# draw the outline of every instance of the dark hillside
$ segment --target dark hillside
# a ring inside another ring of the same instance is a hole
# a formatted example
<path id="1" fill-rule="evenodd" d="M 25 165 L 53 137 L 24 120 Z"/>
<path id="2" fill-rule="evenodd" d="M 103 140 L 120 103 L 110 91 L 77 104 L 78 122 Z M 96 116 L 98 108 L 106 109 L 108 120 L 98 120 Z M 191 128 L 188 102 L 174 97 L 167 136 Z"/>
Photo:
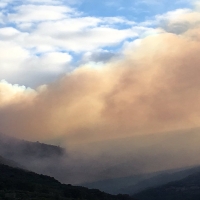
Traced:
<path id="1" fill-rule="evenodd" d="M 48 176 L 41 175 L 31 172 L 20 169 L 15 168 L 0 164 L 0 199 L 3 200 L 19 199 L 24 200 L 54 200 L 58 199 L 63 200 L 77 200 L 75 199 L 84 200 L 134 200 L 127 195 L 111 195 L 100 191 L 95 189 L 88 189 L 84 187 L 75 186 L 62 184 L 53 178 Z"/>
<path id="2" fill-rule="evenodd" d="M 18 139 L 1 134 L 0 135 L 0 156 L 9 160 L 13 161 L 13 163 L 18 163 L 18 165 L 14 164 L 8 164 L 8 162 L 3 162 L 3 164 L 7 164 L 10 166 L 18 167 L 19 166 L 28 170 L 41 174 L 52 176 L 59 180 L 63 182 L 63 178 L 65 181 L 66 174 L 68 174 L 68 172 L 66 168 L 67 158 L 68 156 L 65 149 L 58 146 L 36 142 L 32 142 Z"/>
<path id="3" fill-rule="evenodd" d="M 141 192 L 133 196 L 139 200 L 199 200 L 200 198 L 200 173 L 198 172 L 199 173 L 195 173 L 179 181 L 175 181 L 159 187 L 149 189 Z"/>
<path id="4" fill-rule="evenodd" d="M 1 134 L 0 135 L 0 154 L 5 157 L 13 158 L 18 158 L 23 157 L 24 159 L 29 158 L 36 158 L 40 159 L 47 158 L 55 156 L 57 157 L 65 155 L 65 149 L 62 148 L 58 146 L 51 145 L 38 142 L 31 142 L 14 138 Z"/>

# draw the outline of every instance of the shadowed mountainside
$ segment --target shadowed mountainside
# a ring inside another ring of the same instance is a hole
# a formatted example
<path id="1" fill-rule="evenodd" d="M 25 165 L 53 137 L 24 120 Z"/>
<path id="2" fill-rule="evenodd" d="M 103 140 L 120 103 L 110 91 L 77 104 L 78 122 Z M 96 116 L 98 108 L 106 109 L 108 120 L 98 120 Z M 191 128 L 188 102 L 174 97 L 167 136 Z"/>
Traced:
<path id="1" fill-rule="evenodd" d="M 21 169 L 14 168 L 6 165 L 0 164 L 0 199 L 4 200 L 23 199 L 30 200 L 28 199 L 41 200 L 77 200 L 75 199 L 84 200 L 133 200 L 135 199 L 127 195 L 116 195 L 118 196 L 108 194 L 100 191 L 96 189 L 89 189 L 82 187 L 62 184 L 53 178 L 48 176 L 40 175 L 29 171 L 25 171 Z"/>
<path id="2" fill-rule="evenodd" d="M 18 139 L 2 134 L 0 134 L 0 155 L 4 158 L 11 160 L 15 163 L 18 163 L 19 165 L 14 164 L 14 165 L 8 164 L 11 166 L 19 166 L 34 172 L 47 175 L 53 176 L 58 179 L 61 180 L 64 175 L 64 166 L 63 162 L 66 160 L 67 156 L 65 149 L 58 146 L 46 144 L 38 142 L 32 142 Z"/>
<path id="3" fill-rule="evenodd" d="M 200 172 L 196 173 L 195 173 L 183 179 L 178 181 L 174 181 L 159 187 L 151 188 L 134 195 L 132 196 L 140 200 L 187 200 L 199 200 L 200 198 Z"/>
<path id="4" fill-rule="evenodd" d="M 33 142 L 22 140 L 21 140 L 11 137 L 1 134 L 0 135 L 0 153 L 6 157 L 13 158 L 18 158 L 18 159 L 22 156 L 26 158 L 48 158 L 54 156 L 62 156 L 66 153 L 64 149 L 58 146 L 51 145 L 38 142 Z"/>

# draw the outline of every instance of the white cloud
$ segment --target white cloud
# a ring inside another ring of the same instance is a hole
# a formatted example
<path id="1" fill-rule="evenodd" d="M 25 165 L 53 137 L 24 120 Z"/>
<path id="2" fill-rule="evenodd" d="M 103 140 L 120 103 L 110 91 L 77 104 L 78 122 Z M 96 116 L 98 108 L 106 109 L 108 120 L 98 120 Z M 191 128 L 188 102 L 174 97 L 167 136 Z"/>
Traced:
<path id="1" fill-rule="evenodd" d="M 177 10 L 169 12 L 165 13 L 167 14 L 157 16 L 156 19 L 161 27 L 168 32 L 177 33 L 175 34 L 180 34 L 185 32 L 191 28 L 196 27 L 198 23 L 199 25 L 200 23 L 200 13 L 198 12 L 193 11 L 189 9 L 177 9 Z"/>
<path id="2" fill-rule="evenodd" d="M 102 47 L 111 46 L 118 44 L 128 38 L 132 38 L 138 36 L 138 30 L 131 28 L 136 23 L 121 17 L 106 17 L 102 18 L 94 17 L 77 17 L 77 12 L 68 6 L 63 5 L 61 1 L 54 1 L 54 3 L 50 0 L 36 1 L 38 0 L 28 0 L 26 4 L 14 7 L 14 13 L 7 13 L 7 19 L 3 20 L 8 23 L 16 23 L 16 27 L 6 26 L 0 29 L 0 42 L 1 40 L 0 55 L 1 69 L 0 79 L 6 79 L 10 82 L 30 85 L 35 86 L 53 80 L 62 73 L 66 73 L 70 68 L 70 64 L 72 57 L 67 51 L 81 52 L 94 51 Z M 114 55 L 108 52 L 96 52 L 85 58 L 83 62 L 100 61 L 106 61 Z M 119 29 L 117 28 L 116 24 L 126 24 L 130 28 Z M 70 2 L 74 4 L 78 2 Z"/>
<path id="3" fill-rule="evenodd" d="M 53 20 L 57 20 L 65 18 L 67 13 L 73 12 L 74 11 L 70 8 L 66 6 L 60 6 L 42 5 L 22 5 L 15 8 L 16 13 L 12 14 L 9 14 L 8 17 L 10 21 L 18 23 L 21 22 L 43 21 Z"/>
<path id="4" fill-rule="evenodd" d="M 1 28 L 0 31 L 0 38 L 7 38 L 14 37 L 20 34 L 20 33 L 21 32 L 16 29 L 12 27 L 4 27 L 6 28 Z"/>
<path id="5" fill-rule="evenodd" d="M 8 38 L 15 39 L 15 42 L 24 47 L 34 49 L 37 53 L 54 51 L 58 49 L 61 49 L 65 51 L 88 51 L 110 45 L 115 45 L 128 38 L 132 38 L 138 35 L 133 29 L 129 28 L 119 30 L 116 26 L 118 24 L 125 24 L 130 27 L 136 23 L 120 17 L 107 17 L 103 18 L 91 17 L 77 17 L 77 12 L 73 13 L 74 10 L 67 6 L 61 5 L 32 5 L 25 5 L 14 7 L 15 13 L 8 14 L 8 19 L 10 23 L 17 22 L 16 26 L 19 30 L 9 27 L 1 30 L 0 35 L 2 39 Z M 69 12 L 74 16 L 68 16 Z M 32 3 L 37 1 L 30 0 Z M 44 1 L 48 3 L 52 1 Z"/>
<path id="6" fill-rule="evenodd" d="M 129 26 L 133 26 L 136 23 L 120 17 L 107 17 L 103 18 L 91 17 L 77 17 L 77 13 L 69 7 L 64 5 L 43 5 L 29 4 L 15 7 L 14 9 L 15 13 L 9 14 L 7 20 L 11 23 L 15 22 L 18 29 L 25 32 L 20 32 L 16 29 L 8 27 L 1 30 L 0 35 L 2 39 L 8 38 L 15 39 L 15 42 L 24 47 L 34 49 L 36 53 L 55 51 L 55 50 L 60 49 L 70 51 L 87 51 L 110 45 L 114 45 L 121 42 L 126 39 L 134 37 L 138 35 L 133 29 L 129 28 L 119 30 L 119 29 L 114 26 L 117 24 L 125 24 Z M 52 0 L 44 0 L 43 3 L 52 4 Z M 29 0 L 28 3 L 40 3 L 36 0 Z M 55 1 L 58 3 L 63 1 Z M 67 15 L 71 12 L 71 16 Z"/>
<path id="7" fill-rule="evenodd" d="M 31 88 L 27 88 L 24 86 L 23 85 L 21 86 L 17 84 L 13 84 L 13 85 L 9 83 L 4 80 L 1 80 L 0 83 L 0 107 L 6 106 L 5 105 L 10 103 L 12 100 L 18 96 L 26 98 L 26 97 L 31 98 L 28 96 L 33 96 L 37 95 L 36 91 L 32 90 Z"/>
<path id="8" fill-rule="evenodd" d="M 101 19 L 93 17 L 80 17 L 78 18 L 68 18 L 66 19 L 53 22 L 44 22 L 39 24 L 37 28 L 34 32 L 39 34 L 46 35 L 50 34 L 51 35 L 57 35 L 69 32 L 73 32 L 82 30 L 87 28 L 96 27 L 101 21 Z"/>
<path id="9" fill-rule="evenodd" d="M 0 80 L 3 79 L 5 79 L 12 82 L 13 78 L 14 77 L 22 71 L 22 66 L 24 62 L 29 56 L 29 52 L 13 42 L 9 41 L 0 41 L 0 64 L 1 62 L 0 69 Z"/>
<path id="10" fill-rule="evenodd" d="M 71 66 L 69 66 L 72 60 L 71 52 L 81 54 L 82 60 L 76 63 L 97 62 L 106 62 L 116 54 L 111 51 L 105 50 L 108 47 L 115 48 L 115 46 L 123 43 L 128 40 L 145 37 L 152 34 L 156 34 L 160 31 L 151 27 L 161 24 L 164 29 L 170 31 L 179 32 L 183 30 L 183 26 L 178 25 L 184 21 L 180 16 L 185 16 L 187 13 L 187 21 L 192 21 L 191 10 L 187 9 L 181 9 L 161 15 L 157 16 L 154 21 L 138 24 L 134 21 L 130 21 L 124 17 L 117 16 L 111 17 L 101 17 L 87 16 L 83 13 L 74 9 L 69 5 L 81 3 L 81 0 L 72 0 L 68 1 L 60 0 L 27 0 L 23 2 L 11 0 L 2 0 L 0 4 L 4 8 L 0 14 L 0 22 L 3 26 L 0 30 L 0 60 L 1 64 L 0 71 L 0 79 L 5 78 L 10 81 L 25 83 L 29 85 L 38 85 L 38 83 L 43 83 L 47 80 L 53 79 L 61 73 L 66 73 Z M 143 3 L 159 3 L 157 0 L 149 2 L 143 1 Z M 11 13 L 8 5 L 12 5 L 12 11 Z M 45 77 L 42 82 L 39 77 Z"/>
<path id="11" fill-rule="evenodd" d="M 168 20 L 179 20 L 181 16 L 187 14 L 191 12 L 191 9 L 176 9 L 178 10 L 170 11 L 161 15 L 157 15 L 156 18 L 157 21 Z"/>
<path id="12" fill-rule="evenodd" d="M 64 0 L 27 0 L 28 2 L 29 3 L 40 4 L 59 5 L 63 4 L 64 6 L 64 4 L 71 5 L 78 4 L 82 2 L 82 0 L 66 0 L 68 1 Z"/>
<path id="13" fill-rule="evenodd" d="M 104 23 L 109 24 L 113 24 L 114 25 L 119 24 L 128 25 L 132 25 L 130 26 L 136 25 L 136 22 L 128 20 L 124 18 L 119 16 L 120 17 L 106 17 L 102 18 L 102 21 L 104 21 Z"/>
<path id="14" fill-rule="evenodd" d="M 1 62 L 0 71 L 0 80 L 5 79 L 12 83 L 17 83 L 24 84 L 32 86 L 37 86 L 39 82 L 39 84 L 43 84 L 54 79 L 59 75 L 68 71 L 69 65 L 72 59 L 72 57 L 67 53 L 57 52 L 53 52 L 42 54 L 41 56 L 37 56 L 33 54 L 27 49 L 26 49 L 12 41 L 0 41 L 0 64 Z M 0 36 L 1 38 L 1 33 Z"/>
<path id="15" fill-rule="evenodd" d="M 36 44 L 38 40 L 39 41 L 37 45 L 38 49 L 43 49 L 44 47 L 48 47 L 51 43 L 51 47 L 64 49 L 65 50 L 80 52 L 81 51 L 87 51 L 96 49 L 100 47 L 111 45 L 115 45 L 124 40 L 128 38 L 131 38 L 137 36 L 137 33 L 133 32 L 131 29 L 119 30 L 111 28 L 103 27 L 97 27 L 93 28 L 89 28 L 85 30 L 73 31 L 68 31 L 64 32 L 63 30 L 56 29 L 55 33 L 50 33 L 49 34 L 47 30 L 45 35 L 42 39 L 41 34 L 43 33 L 31 36 L 30 37 L 29 45 L 33 41 L 32 45 Z"/>
<path id="16" fill-rule="evenodd" d="M 59 49 L 66 51 L 74 51 L 76 52 L 93 50 L 102 47 L 110 45 L 115 45 L 119 43 L 128 38 L 132 38 L 138 36 L 139 29 L 134 29 L 130 28 L 122 29 L 112 28 L 114 21 L 122 23 L 123 19 L 116 20 L 118 18 L 112 19 L 111 27 L 108 22 L 108 18 L 82 17 L 76 18 L 67 18 L 63 20 L 40 22 L 35 28 L 33 23 L 21 23 L 20 26 L 21 30 L 29 31 L 29 33 L 25 32 L 20 32 L 21 37 L 15 38 L 15 41 L 26 48 L 34 48 L 36 52 L 44 52 L 55 51 Z M 10 30 L 6 30 L 5 32 Z"/>
<path id="17" fill-rule="evenodd" d="M 61 4 L 61 0 L 27 0 L 28 3 L 33 4 L 47 4 L 50 5 L 48 4 L 53 5 L 60 5 Z"/>
<path id="18" fill-rule="evenodd" d="M 20 46 L 12 42 L 6 42 L 0 41 L 0 56 L 1 66 L 1 70 L 3 69 L 8 70 L 12 70 L 18 65 L 19 65 L 29 56 L 29 52 L 28 51 L 24 49 Z"/>
<path id="19" fill-rule="evenodd" d="M 177 34 L 181 34 L 185 32 L 191 28 L 197 27 L 200 22 L 200 12 L 199 12 L 195 10 L 185 8 L 183 9 L 178 9 L 171 11 L 165 13 L 160 15 L 156 15 L 154 19 L 149 21 L 142 22 L 141 25 L 141 26 L 152 27 L 157 27 L 161 28 L 166 31 L 169 32 Z"/>
<path id="20" fill-rule="evenodd" d="M 64 72 L 64 69 L 63 69 L 72 59 L 72 58 L 69 54 L 65 53 L 57 52 L 49 52 L 51 53 L 47 53 L 41 56 L 33 56 L 28 59 L 24 64 L 24 68 L 28 68 L 28 70 L 33 69 L 33 71 L 36 70 L 45 72 L 46 71 L 48 73 L 60 73 Z"/>
<path id="21" fill-rule="evenodd" d="M 24 23 L 17 24 L 17 26 L 20 30 L 25 31 L 29 31 L 33 28 L 34 24 L 35 23 L 29 22 L 22 22 Z"/>

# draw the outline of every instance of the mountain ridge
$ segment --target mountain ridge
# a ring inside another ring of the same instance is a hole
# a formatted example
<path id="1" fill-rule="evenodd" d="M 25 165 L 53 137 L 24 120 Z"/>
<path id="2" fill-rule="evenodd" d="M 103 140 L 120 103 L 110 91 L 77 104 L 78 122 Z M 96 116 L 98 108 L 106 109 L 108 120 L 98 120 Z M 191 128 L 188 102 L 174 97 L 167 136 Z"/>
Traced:
<path id="1" fill-rule="evenodd" d="M 132 196 L 140 200 L 178 200 L 176 199 L 185 200 L 199 200 L 200 198 L 200 172 L 198 172 L 190 175 L 185 178 L 178 181 L 176 181 L 170 182 L 164 185 L 162 185 L 158 187 L 153 187 L 146 190 L 140 192 Z"/>
<path id="2" fill-rule="evenodd" d="M 97 188 L 105 192 L 111 193 L 112 194 L 116 194 L 116 192 L 125 193 L 131 195 L 132 195 L 146 189 L 150 187 L 155 187 L 161 185 L 163 185 L 172 181 L 180 180 L 196 172 L 200 172 L 200 166 L 196 166 L 196 167 L 176 169 L 172 170 L 168 170 L 151 173 L 144 174 L 127 177 L 123 177 L 114 179 L 109 179 L 95 182 L 83 183 L 82 185 L 89 188 Z"/>
<path id="3" fill-rule="evenodd" d="M 96 189 L 89 189 L 84 187 L 62 184 L 54 178 L 49 176 L 42 175 L 32 172 L 2 164 L 0 164 L 0 199 L 5 200 L 17 199 L 36 200 L 76 200 L 117 200 L 135 200 L 135 198 L 125 195 L 120 194 L 118 195 L 111 195 L 100 191 Z"/>

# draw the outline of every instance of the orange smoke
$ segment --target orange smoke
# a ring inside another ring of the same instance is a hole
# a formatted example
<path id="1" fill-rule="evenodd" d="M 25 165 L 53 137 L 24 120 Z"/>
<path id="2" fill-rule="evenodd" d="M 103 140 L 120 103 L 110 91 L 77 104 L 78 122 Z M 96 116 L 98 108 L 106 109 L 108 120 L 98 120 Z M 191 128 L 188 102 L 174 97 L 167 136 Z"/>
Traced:
<path id="1" fill-rule="evenodd" d="M 94 67 L 82 66 L 53 83 L 33 90 L 11 85 L 5 82 L 0 82 L 0 131 L 7 134 L 28 139 L 40 139 L 44 140 L 65 137 L 68 143 L 109 139 L 140 134 L 146 134 L 154 132 L 160 132 L 187 128 L 198 127 L 200 123 L 200 56 L 200 29 L 197 22 L 199 15 L 195 12 L 197 14 L 191 14 L 188 23 L 192 24 L 190 28 L 187 24 L 188 30 L 181 34 L 169 33 L 162 30 L 159 34 L 149 36 L 141 40 L 139 45 L 135 46 L 133 41 L 125 51 L 123 60 L 115 60 L 102 67 Z M 179 22 L 185 20 L 184 16 L 181 16 Z"/>

